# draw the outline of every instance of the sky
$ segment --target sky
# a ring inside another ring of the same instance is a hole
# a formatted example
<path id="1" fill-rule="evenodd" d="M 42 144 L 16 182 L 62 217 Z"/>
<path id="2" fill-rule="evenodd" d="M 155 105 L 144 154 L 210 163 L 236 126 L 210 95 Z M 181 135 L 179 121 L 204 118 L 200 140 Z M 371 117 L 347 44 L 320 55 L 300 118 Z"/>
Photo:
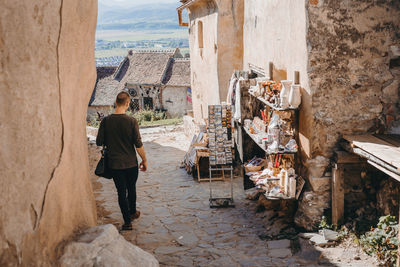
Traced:
<path id="1" fill-rule="evenodd" d="M 179 1 L 179 0 L 99 0 L 99 2 L 109 6 L 115 5 L 134 6 L 149 4 L 158 3 L 177 3 L 178 6 L 180 4 Z"/>

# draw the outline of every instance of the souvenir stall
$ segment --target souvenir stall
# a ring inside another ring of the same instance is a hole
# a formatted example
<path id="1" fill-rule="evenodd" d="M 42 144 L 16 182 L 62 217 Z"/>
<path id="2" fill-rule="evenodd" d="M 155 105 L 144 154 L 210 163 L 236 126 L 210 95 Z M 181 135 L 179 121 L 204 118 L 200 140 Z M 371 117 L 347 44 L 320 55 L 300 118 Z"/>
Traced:
<path id="1" fill-rule="evenodd" d="M 296 200 L 299 196 L 304 185 L 304 181 L 298 174 L 300 170 L 298 154 L 298 109 L 301 103 L 300 86 L 297 81 L 282 80 L 278 81 L 268 78 L 261 70 L 257 69 L 249 73 L 238 70 L 232 78 L 237 80 L 232 99 L 235 111 L 235 141 L 239 156 L 243 165 L 245 189 L 255 186 L 268 200 Z M 240 102 L 236 99 L 240 97 Z"/>

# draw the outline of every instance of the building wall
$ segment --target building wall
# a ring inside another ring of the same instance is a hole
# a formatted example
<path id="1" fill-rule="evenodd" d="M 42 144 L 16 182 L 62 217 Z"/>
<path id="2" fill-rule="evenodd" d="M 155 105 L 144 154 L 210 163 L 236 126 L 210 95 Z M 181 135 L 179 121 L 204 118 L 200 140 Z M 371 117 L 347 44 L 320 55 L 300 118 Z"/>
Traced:
<path id="1" fill-rule="evenodd" d="M 340 136 L 346 134 L 373 132 L 381 132 L 390 128 L 395 120 L 400 120 L 399 105 L 399 68 L 390 68 L 391 46 L 400 46 L 400 6 L 398 1 L 331 1 L 310 1 L 307 7 L 308 11 L 308 27 L 307 37 L 309 49 L 308 62 L 309 78 L 312 97 L 314 122 L 313 127 L 315 133 L 312 138 L 311 145 L 313 156 L 318 155 L 329 157 Z"/>
<path id="2" fill-rule="evenodd" d="M 244 7 L 244 0 L 218 0 L 219 15 L 218 16 L 218 41 L 217 45 L 218 59 L 218 82 L 221 102 L 225 102 L 227 96 L 230 79 L 234 70 L 243 70 L 243 37 Z"/>
<path id="3" fill-rule="evenodd" d="M 399 6 L 390 1 L 381 1 L 373 4 L 362 1 L 314 1 L 272 0 L 268 1 L 256 0 L 245 0 L 244 47 L 244 67 L 248 69 L 249 62 L 267 70 L 270 61 L 274 64 L 274 80 L 294 79 L 294 71 L 300 71 L 300 82 L 302 86 L 302 103 L 300 113 L 301 146 L 306 158 L 312 158 L 319 156 L 330 157 L 341 134 L 362 133 L 383 129 L 389 129 L 399 119 L 398 104 L 398 70 L 389 67 L 390 55 L 390 46 L 398 45 L 400 40 L 396 35 L 400 25 Z"/>
<path id="4" fill-rule="evenodd" d="M 187 87 L 178 87 L 166 86 L 162 91 L 162 107 L 167 110 L 167 112 L 168 116 L 173 117 L 181 117 L 186 114 L 187 111 L 191 109 L 191 104 L 188 102 L 187 97 Z"/>
<path id="5" fill-rule="evenodd" d="M 127 84 L 125 89 L 129 92 L 130 89 L 134 89 L 137 93 L 135 97 L 131 95 L 132 99 L 137 99 L 139 103 L 139 108 L 142 109 L 147 109 L 148 107 L 145 103 L 144 98 L 150 98 L 152 99 L 153 109 L 161 109 L 162 104 L 161 103 L 161 87 L 159 86 L 150 86 L 130 84 Z"/>
<path id="6" fill-rule="evenodd" d="M 300 139 L 303 165 L 302 175 L 309 180 L 314 178 L 321 177 L 342 135 L 350 134 L 398 131 L 400 117 L 399 106 L 399 90 L 400 70 L 399 66 L 400 24 L 400 7 L 397 1 L 377 1 L 293 0 L 245 0 L 244 45 L 243 66 L 248 69 L 249 62 L 268 71 L 270 61 L 274 64 L 273 79 L 278 80 L 285 79 L 294 80 L 294 71 L 299 71 L 302 90 L 302 103 L 300 109 Z M 311 222 L 318 220 L 317 216 L 322 216 L 322 203 L 303 209 L 302 199 L 296 217 L 296 222 L 307 229 L 312 228 Z M 306 192 L 317 197 L 323 197 L 325 203 L 329 202 L 330 192 Z M 313 218 L 306 218 L 312 213 Z"/>
<path id="7" fill-rule="evenodd" d="M 96 25 L 97 1 L 93 0 L 83 1 L 76 0 L 64 1 L 58 0 L 22 1 L 2 0 L 0 4 L 0 134 L 0 170 L 0 266 L 55 266 L 56 245 L 70 237 L 80 228 L 95 225 L 96 221 L 95 203 L 89 178 L 86 135 L 85 130 L 85 112 L 95 83 L 96 75 L 94 56 L 94 37 Z"/>
<path id="8" fill-rule="evenodd" d="M 189 39 L 191 55 L 191 82 L 193 105 L 193 109 L 196 122 L 201 122 L 203 118 L 207 117 L 208 109 L 208 105 L 213 104 L 218 104 L 226 99 L 229 81 L 234 69 L 242 69 L 242 36 L 243 14 L 243 0 L 203 0 L 197 2 L 189 7 L 189 18 L 190 22 L 189 35 Z M 199 25 L 201 21 L 203 28 L 203 48 L 199 48 Z"/>
<path id="9" fill-rule="evenodd" d="M 189 10 L 189 18 L 190 22 L 189 35 L 189 39 L 191 55 L 191 77 L 192 99 L 194 116 L 196 122 L 201 122 L 203 118 L 207 118 L 208 104 L 217 104 L 220 102 L 219 89 L 217 59 L 217 52 L 215 48 L 217 45 L 217 35 L 218 9 L 214 1 L 199 1 L 199 3 L 193 5 Z M 200 20 L 203 24 L 203 48 L 199 48 L 198 36 L 199 24 Z"/>
<path id="10" fill-rule="evenodd" d="M 311 155 L 310 146 L 312 118 L 311 109 L 311 91 L 308 80 L 308 58 L 306 37 L 307 31 L 305 0 L 271 0 L 267 1 L 259 0 L 245 0 L 243 42 L 244 46 L 243 59 L 243 65 L 244 69 L 249 70 L 249 63 L 262 68 L 269 74 L 269 63 L 272 62 L 274 66 L 273 79 L 280 81 L 285 79 L 294 80 L 294 71 L 300 71 L 300 83 L 302 87 L 302 103 L 300 111 L 300 129 L 302 151 L 306 157 Z"/>
<path id="11" fill-rule="evenodd" d="M 87 116 L 86 120 L 89 121 L 97 120 L 99 118 L 98 113 L 102 114 L 105 116 L 111 115 L 110 114 L 114 111 L 113 106 L 89 106 L 87 110 Z"/>

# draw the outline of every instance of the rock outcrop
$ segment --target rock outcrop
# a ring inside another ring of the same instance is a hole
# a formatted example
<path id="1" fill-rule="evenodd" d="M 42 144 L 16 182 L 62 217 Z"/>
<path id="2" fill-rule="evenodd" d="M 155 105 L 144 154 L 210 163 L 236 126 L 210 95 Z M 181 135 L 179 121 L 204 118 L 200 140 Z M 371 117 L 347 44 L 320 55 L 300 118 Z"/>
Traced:
<path id="1" fill-rule="evenodd" d="M 323 213 L 325 209 L 329 208 L 330 204 L 330 191 L 322 192 L 317 192 L 309 191 L 303 193 L 301 200 L 300 198 L 298 209 L 295 216 L 295 221 L 296 225 L 304 228 L 309 231 L 317 230 L 322 217 Z"/>
<path id="2" fill-rule="evenodd" d="M 107 266 L 122 267 L 126 266 L 139 267 L 158 267 L 159 263 L 154 256 L 125 240 L 124 237 L 119 234 L 115 226 L 109 224 L 107 225 L 99 226 L 90 228 L 78 238 L 78 240 L 69 244 L 65 247 L 64 254 L 61 258 L 60 263 L 62 267 L 91 266 Z"/>
<path id="3" fill-rule="evenodd" d="M 62 241 L 69 238 L 80 227 L 94 226 L 96 222 L 95 204 L 88 173 L 87 146 L 85 132 L 85 121 L 87 106 L 96 78 L 94 55 L 94 39 L 97 15 L 97 1 L 63 0 L 20 1 L 4 0 L 0 2 L 0 168 L 0 266 L 54 266 L 56 258 L 56 247 Z"/>

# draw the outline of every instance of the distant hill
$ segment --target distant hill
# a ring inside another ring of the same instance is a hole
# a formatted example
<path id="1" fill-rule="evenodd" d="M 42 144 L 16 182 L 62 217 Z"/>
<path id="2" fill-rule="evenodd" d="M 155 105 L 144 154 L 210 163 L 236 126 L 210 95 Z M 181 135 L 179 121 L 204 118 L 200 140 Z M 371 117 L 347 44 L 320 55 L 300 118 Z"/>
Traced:
<path id="1" fill-rule="evenodd" d="M 161 4 L 145 5 L 134 7 L 126 8 L 118 6 L 108 6 L 102 3 L 99 3 L 98 23 L 97 28 L 99 30 L 136 30 L 141 29 L 145 30 L 160 29 L 179 29 L 176 9 L 178 5 L 174 3 L 170 4 Z"/>

